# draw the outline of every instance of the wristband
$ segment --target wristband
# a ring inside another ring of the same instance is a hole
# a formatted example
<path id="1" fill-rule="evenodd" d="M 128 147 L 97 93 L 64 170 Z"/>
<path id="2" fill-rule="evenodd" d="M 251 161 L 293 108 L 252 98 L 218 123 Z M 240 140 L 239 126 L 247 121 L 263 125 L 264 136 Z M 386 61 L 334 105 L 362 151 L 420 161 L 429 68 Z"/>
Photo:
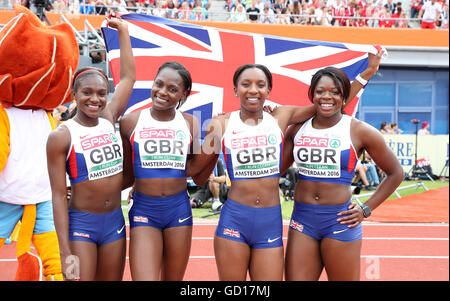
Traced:
<path id="1" fill-rule="evenodd" d="M 358 74 L 355 79 L 356 80 L 362 85 L 364 86 L 367 85 L 368 81 L 361 77 L 360 74 Z"/>

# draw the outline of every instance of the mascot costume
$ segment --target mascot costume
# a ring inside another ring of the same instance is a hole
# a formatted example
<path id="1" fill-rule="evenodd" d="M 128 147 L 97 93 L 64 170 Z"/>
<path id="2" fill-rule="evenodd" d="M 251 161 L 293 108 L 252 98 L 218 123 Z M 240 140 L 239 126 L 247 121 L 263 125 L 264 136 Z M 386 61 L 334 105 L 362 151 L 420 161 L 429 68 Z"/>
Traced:
<path id="1" fill-rule="evenodd" d="M 18 269 L 14 280 L 42 280 L 63 280 L 58 242 L 53 220 L 52 197 L 47 169 L 46 144 L 48 135 L 55 126 L 51 113 L 58 105 L 70 102 L 70 93 L 72 76 L 78 65 L 79 55 L 78 45 L 74 33 L 68 24 L 49 26 L 43 25 L 36 16 L 23 6 L 15 6 L 16 16 L 0 32 L 0 245 L 0 249 L 20 221 L 21 223 L 17 244 Z M 31 242 L 37 250 L 38 256 L 31 252 Z"/>

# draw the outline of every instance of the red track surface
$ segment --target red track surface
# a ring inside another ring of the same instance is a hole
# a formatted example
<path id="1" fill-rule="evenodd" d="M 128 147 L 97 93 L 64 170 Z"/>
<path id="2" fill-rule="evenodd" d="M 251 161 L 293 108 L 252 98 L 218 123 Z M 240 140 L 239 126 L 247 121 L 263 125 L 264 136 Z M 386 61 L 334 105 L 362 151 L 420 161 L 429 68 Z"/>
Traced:
<path id="1" fill-rule="evenodd" d="M 435 191 L 431 191 L 420 194 L 386 202 L 376 210 L 368 222 L 363 223 L 363 238 L 361 262 L 361 280 L 380 281 L 449 281 L 449 227 L 448 222 L 449 208 L 448 187 Z M 218 280 L 218 276 L 214 256 L 213 241 L 215 226 L 214 222 L 205 223 L 201 221 L 194 223 L 193 237 L 191 254 L 184 280 L 201 281 Z M 0 249 L 0 281 L 13 280 L 17 266 L 15 242 Z M 131 280 L 128 263 L 128 259 L 123 280 Z M 286 243 L 288 226 L 284 225 L 284 243 Z M 326 274 L 322 273 L 320 280 L 326 280 Z M 427 223 L 416 222 L 422 220 Z M 392 221 L 387 224 L 386 220 Z"/>

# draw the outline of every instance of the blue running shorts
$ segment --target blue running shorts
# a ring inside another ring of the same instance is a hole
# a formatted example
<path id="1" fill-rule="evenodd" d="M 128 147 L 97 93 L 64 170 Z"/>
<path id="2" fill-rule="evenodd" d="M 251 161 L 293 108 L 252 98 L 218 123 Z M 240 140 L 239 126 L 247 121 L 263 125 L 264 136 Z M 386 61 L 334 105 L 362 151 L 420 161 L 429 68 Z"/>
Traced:
<path id="1" fill-rule="evenodd" d="M 0 201 L 0 238 L 9 238 L 15 227 L 17 222 L 21 220 L 24 210 L 24 205 L 11 204 Z M 53 215 L 53 209 L 51 200 L 47 201 L 36 204 L 36 220 L 34 229 L 33 234 L 40 234 L 48 232 L 55 231 Z"/>
<path id="2" fill-rule="evenodd" d="M 126 235 L 124 215 L 121 208 L 118 209 L 109 213 L 102 214 L 98 214 L 80 211 L 69 208 L 69 241 L 85 241 L 93 243 L 100 246 L 107 244 L 125 237 Z"/>
<path id="3" fill-rule="evenodd" d="M 280 205 L 269 207 L 259 208 L 247 206 L 227 199 L 222 208 L 218 225 L 216 229 L 215 235 L 219 237 L 244 243 L 255 249 L 283 247 L 282 228 L 282 217 Z"/>
<path id="4" fill-rule="evenodd" d="M 190 205 L 189 196 L 186 190 L 185 190 L 177 194 L 165 197 L 153 197 L 134 191 L 132 201 L 129 207 L 129 216 L 130 228 L 141 226 L 149 226 L 154 227 L 162 231 L 167 228 L 193 225 L 192 210 Z"/>
<path id="5" fill-rule="evenodd" d="M 336 220 L 343 216 L 337 216 L 337 213 L 347 210 L 352 201 L 349 201 L 344 204 L 332 205 L 325 205 L 307 204 L 295 201 L 290 224 L 290 228 L 303 233 L 317 240 L 321 240 L 324 238 L 330 238 L 345 242 L 351 242 L 362 239 L 362 225 L 360 224 L 353 228 L 348 228 L 347 225 L 341 224 Z"/>

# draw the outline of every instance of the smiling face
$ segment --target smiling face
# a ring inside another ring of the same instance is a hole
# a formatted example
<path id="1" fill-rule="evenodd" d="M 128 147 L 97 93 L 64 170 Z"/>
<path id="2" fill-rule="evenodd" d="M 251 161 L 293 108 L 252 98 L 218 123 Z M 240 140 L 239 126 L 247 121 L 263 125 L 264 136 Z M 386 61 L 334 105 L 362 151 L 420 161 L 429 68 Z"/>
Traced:
<path id="1" fill-rule="evenodd" d="M 85 76 L 79 79 L 75 90 L 72 92 L 73 96 L 77 103 L 77 115 L 82 118 L 91 118 L 95 119 L 99 117 L 100 112 L 104 109 L 107 103 L 108 90 L 108 84 L 105 79 L 101 74 L 93 73 Z"/>
<path id="2" fill-rule="evenodd" d="M 235 87 L 235 91 L 236 95 L 240 100 L 241 106 L 241 110 L 253 112 L 261 111 L 263 107 L 264 103 L 270 92 L 269 83 L 266 75 L 261 69 L 257 68 L 248 68 L 243 71 L 239 76 Z"/>
<path id="3" fill-rule="evenodd" d="M 320 115 L 324 117 L 330 117 L 335 115 L 340 114 L 343 106 L 343 98 L 342 93 L 340 87 L 336 85 L 335 81 L 329 76 L 323 75 L 318 81 L 316 86 L 314 90 L 313 99 L 312 99 L 317 111 L 317 115 Z"/>
<path id="4" fill-rule="evenodd" d="M 153 109 L 158 110 L 171 110 L 176 108 L 178 104 L 181 100 L 185 100 L 187 96 L 187 92 L 184 86 L 184 82 L 182 78 L 176 70 L 169 68 L 165 68 L 160 71 L 155 79 L 152 87 L 151 96 L 153 104 Z"/>

